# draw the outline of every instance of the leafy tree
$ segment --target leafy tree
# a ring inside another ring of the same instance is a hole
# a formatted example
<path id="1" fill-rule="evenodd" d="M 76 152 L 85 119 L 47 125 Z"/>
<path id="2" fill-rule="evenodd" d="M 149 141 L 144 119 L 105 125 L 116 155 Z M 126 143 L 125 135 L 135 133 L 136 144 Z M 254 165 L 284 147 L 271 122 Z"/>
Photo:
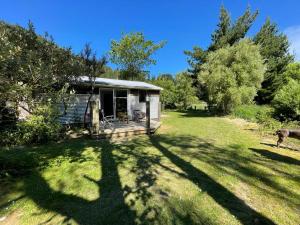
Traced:
<path id="1" fill-rule="evenodd" d="M 96 75 L 103 78 L 118 79 L 120 76 L 120 72 L 119 70 L 115 70 L 111 68 L 110 67 L 105 65 L 103 69 L 104 69 L 104 73 L 102 74 L 98 74 Z"/>
<path id="2" fill-rule="evenodd" d="M 81 59 L 72 53 L 70 48 L 60 48 L 54 43 L 53 38 L 48 35 L 42 36 L 36 34 L 33 24 L 30 22 L 27 30 L 21 27 L 0 22 L 0 35 L 1 39 L 0 62 L 0 87 L 1 101 L 8 102 L 16 108 L 21 106 L 31 114 L 36 104 L 39 104 L 41 100 L 56 101 L 58 93 L 63 94 L 62 90 L 67 90 L 66 86 L 71 82 L 74 82 L 81 72 Z M 47 94 L 47 98 L 45 98 L 43 94 Z M 21 101 L 25 104 L 20 105 Z"/>
<path id="3" fill-rule="evenodd" d="M 289 54 L 289 44 L 287 36 L 279 32 L 276 24 L 267 19 L 265 23 L 260 30 L 255 36 L 253 40 L 256 44 L 260 45 L 260 52 L 263 58 L 266 60 L 267 70 L 265 74 L 264 80 L 262 83 L 262 87 L 259 91 L 256 100 L 260 103 L 269 103 L 273 99 L 276 92 L 284 83 L 284 78 L 283 74 L 288 64 L 293 61 L 293 56 Z"/>
<path id="4" fill-rule="evenodd" d="M 158 75 L 157 79 L 160 80 L 160 79 L 165 80 L 165 79 L 174 81 L 174 78 L 172 74 L 166 73 L 164 74 L 162 74 Z"/>
<path id="5" fill-rule="evenodd" d="M 177 101 L 175 90 L 176 89 L 175 84 L 175 80 L 172 78 L 174 77 L 164 76 L 158 76 L 157 79 L 152 80 L 151 82 L 155 85 L 159 86 L 159 87 L 163 88 L 160 95 L 160 100 L 165 107 L 168 108 L 175 108 L 176 106 L 176 99 Z"/>
<path id="6" fill-rule="evenodd" d="M 175 82 L 175 91 L 176 101 L 176 105 L 178 108 L 186 110 L 189 107 L 196 101 L 196 90 L 192 85 L 192 79 L 185 73 L 180 73 L 176 75 Z"/>
<path id="7" fill-rule="evenodd" d="M 201 85 L 198 81 L 198 75 L 202 68 L 202 66 L 207 60 L 207 55 L 211 52 L 224 47 L 228 45 L 231 46 L 243 39 L 258 15 L 258 11 L 251 13 L 250 7 L 247 8 L 243 15 L 242 15 L 233 23 L 227 10 L 222 6 L 220 10 L 220 14 L 219 21 L 217 28 L 213 33 L 211 37 L 212 42 L 206 50 L 202 49 L 201 47 L 195 46 L 192 51 L 185 51 L 185 53 L 188 57 L 188 62 L 190 66 L 189 74 L 193 80 L 193 86 L 198 87 L 197 97 L 207 100 L 207 88 Z"/>
<path id="8" fill-rule="evenodd" d="M 300 120 L 300 78 L 299 80 L 289 79 L 288 83 L 281 88 L 276 94 L 272 102 L 273 107 L 275 108 L 275 112 L 277 116 L 280 120 L 290 120 L 288 119 L 296 120 Z"/>
<path id="9" fill-rule="evenodd" d="M 245 39 L 234 45 L 225 47 L 209 53 L 206 64 L 205 62 L 202 67 L 199 77 L 200 82 L 207 87 L 208 93 L 208 104 L 216 106 L 217 110 L 224 113 L 228 113 L 234 109 L 238 105 L 251 103 L 256 94 L 257 90 L 262 82 L 265 69 L 262 58 L 259 52 L 259 47 L 249 40 Z"/>
<path id="10" fill-rule="evenodd" d="M 119 66 L 120 70 L 120 75 L 122 79 L 137 80 L 143 80 L 147 77 L 147 72 L 143 70 L 148 66 L 152 64 L 156 64 L 156 60 L 151 57 L 156 51 L 164 46 L 165 42 L 161 42 L 157 44 L 150 40 L 146 40 L 143 33 L 138 32 L 136 33 L 131 33 L 123 35 L 120 41 L 113 40 L 111 43 L 111 49 L 109 53 L 110 57 L 110 60 L 114 63 Z"/>
<path id="11" fill-rule="evenodd" d="M 300 120 L 300 63 L 292 63 L 287 66 L 287 70 L 283 73 L 284 81 L 285 84 L 277 91 L 272 102 L 272 104 L 275 109 L 275 113 L 277 117 L 281 120 Z"/>
<path id="12" fill-rule="evenodd" d="M 96 55 L 92 50 L 90 44 L 86 44 L 84 48 L 81 53 L 81 56 L 83 60 L 84 68 L 83 73 L 87 75 L 89 80 L 89 84 L 91 88 L 89 97 L 86 105 L 84 117 L 84 125 L 86 125 L 86 117 L 90 101 L 94 93 L 95 83 L 97 76 L 98 76 L 105 73 L 104 67 L 107 62 L 105 57 L 103 57 L 99 59 L 97 59 Z"/>
<path id="13" fill-rule="evenodd" d="M 293 62 L 295 63 L 290 63 L 286 68 L 285 72 L 283 73 L 284 81 L 286 84 L 288 80 L 288 79 L 292 79 L 300 81 L 300 62 Z"/>

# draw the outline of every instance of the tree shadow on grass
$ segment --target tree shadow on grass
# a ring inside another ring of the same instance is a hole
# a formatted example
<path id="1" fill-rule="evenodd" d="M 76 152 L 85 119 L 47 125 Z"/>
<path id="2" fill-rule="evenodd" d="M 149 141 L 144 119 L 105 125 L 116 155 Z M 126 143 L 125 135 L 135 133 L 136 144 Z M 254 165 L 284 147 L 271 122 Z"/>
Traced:
<path id="1" fill-rule="evenodd" d="M 154 146 L 161 151 L 164 156 L 166 157 L 174 164 L 187 174 L 186 177 L 188 179 L 204 191 L 208 193 L 216 202 L 226 209 L 233 215 L 243 224 L 275 224 L 273 221 L 267 218 L 249 206 L 242 200 L 206 174 L 206 173 L 198 169 L 169 150 L 165 147 L 164 147 L 162 143 L 169 144 L 174 144 L 173 140 L 169 140 L 166 138 L 159 136 L 152 136 L 151 141 Z"/>
<path id="2" fill-rule="evenodd" d="M 300 151 L 300 149 L 293 147 L 292 147 L 281 145 L 280 148 L 281 148 L 293 151 Z M 276 144 L 272 144 L 263 142 L 259 143 L 261 144 L 275 148 L 277 148 L 277 145 Z"/>
<path id="3" fill-rule="evenodd" d="M 63 223 L 69 223 L 70 220 L 74 220 L 79 224 L 89 225 L 94 224 L 135 224 L 136 213 L 125 202 L 124 195 L 124 191 L 121 185 L 120 178 L 118 173 L 117 164 L 112 154 L 113 146 L 109 144 L 105 144 L 105 147 L 101 150 L 94 145 L 95 151 L 101 152 L 101 172 L 102 176 L 99 181 L 85 176 L 86 179 L 93 183 L 97 184 L 99 191 L 99 195 L 100 197 L 95 200 L 90 201 L 72 194 L 67 194 L 60 191 L 53 190 L 42 176 L 36 171 L 29 177 L 25 183 L 25 194 L 31 199 L 41 208 L 57 213 L 65 217 Z"/>
<path id="4" fill-rule="evenodd" d="M 181 113 L 181 117 L 212 117 L 217 115 L 215 114 L 203 109 L 198 109 L 196 110 L 192 110 L 178 111 Z"/>
<path id="5" fill-rule="evenodd" d="M 159 175 L 158 168 L 189 180 L 213 198 L 216 202 L 230 213 L 243 224 L 273 224 L 275 223 L 249 206 L 245 202 L 200 169 L 187 161 L 186 157 L 207 163 L 230 175 L 230 171 L 238 171 L 235 175 L 252 185 L 253 179 L 258 179 L 278 192 L 288 192 L 266 175 L 266 173 L 258 174 L 253 168 L 245 166 L 245 162 L 261 163 L 249 157 L 237 154 L 242 146 L 228 146 L 229 151 L 218 147 L 206 140 L 193 136 L 161 135 L 157 136 L 151 136 L 150 139 L 144 138 L 139 138 L 120 144 L 104 142 L 78 140 L 69 144 L 60 145 L 56 151 L 50 149 L 36 159 L 50 161 L 47 165 L 57 166 L 50 159 L 60 156 L 64 157 L 70 162 L 85 162 L 93 159 L 82 153 L 86 147 L 90 147 L 99 154 L 102 178 L 98 180 L 85 176 L 88 181 L 97 185 L 99 192 L 99 198 L 90 200 L 71 194 L 67 194 L 59 190 L 54 190 L 37 169 L 32 172 L 31 176 L 25 179 L 25 194 L 37 204 L 39 208 L 51 211 L 65 217 L 64 223 L 69 223 L 73 220 L 80 224 L 90 225 L 95 224 L 150 224 L 161 221 L 160 211 L 162 206 L 175 209 L 171 216 L 173 222 L 195 224 L 214 224 L 214 221 L 207 222 L 210 217 L 205 218 L 205 214 L 192 214 L 188 208 L 184 213 L 176 211 L 178 207 L 168 204 L 169 195 L 161 190 L 151 191 Z M 122 185 L 121 180 L 125 176 L 119 174 L 119 167 L 129 168 L 129 175 L 134 175 L 134 185 Z M 158 204 L 154 205 L 148 204 L 152 197 L 159 193 L 164 196 Z M 169 150 L 166 145 L 180 149 L 180 157 L 174 152 Z M 138 201 L 142 203 L 142 211 L 138 212 L 134 209 Z M 157 149 L 157 154 L 146 150 L 152 145 Z M 164 163 L 165 157 L 171 161 L 171 165 Z M 183 171 L 174 170 L 174 165 Z M 51 218 L 44 223 L 53 223 Z M 136 163 L 128 164 L 133 158 Z"/>
<path id="6" fill-rule="evenodd" d="M 264 157 L 269 159 L 272 160 L 288 164 L 296 165 L 300 165 L 300 160 L 299 160 L 286 156 L 273 152 L 264 149 L 252 148 L 248 148 L 251 150 L 259 154 Z"/>

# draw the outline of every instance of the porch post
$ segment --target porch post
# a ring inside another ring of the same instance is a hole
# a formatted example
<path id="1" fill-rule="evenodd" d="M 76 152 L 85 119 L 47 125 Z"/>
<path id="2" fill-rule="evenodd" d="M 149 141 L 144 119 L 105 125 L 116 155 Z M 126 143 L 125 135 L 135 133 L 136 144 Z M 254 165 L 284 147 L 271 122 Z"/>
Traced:
<path id="1" fill-rule="evenodd" d="M 147 134 L 150 135 L 150 130 L 151 132 L 150 127 L 150 100 L 148 95 L 146 98 L 146 124 Z"/>
<path id="2" fill-rule="evenodd" d="M 99 104 L 98 100 L 94 100 L 96 101 L 90 101 L 90 108 L 91 122 L 91 126 L 90 130 L 91 134 L 94 134 L 99 135 L 100 124 L 99 117 Z"/>

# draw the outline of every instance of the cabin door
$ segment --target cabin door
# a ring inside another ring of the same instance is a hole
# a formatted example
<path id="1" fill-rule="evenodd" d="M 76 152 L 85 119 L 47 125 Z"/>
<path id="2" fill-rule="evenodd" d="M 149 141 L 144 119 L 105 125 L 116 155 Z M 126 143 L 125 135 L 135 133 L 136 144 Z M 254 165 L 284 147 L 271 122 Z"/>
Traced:
<path id="1" fill-rule="evenodd" d="M 126 115 L 127 113 L 127 90 L 115 90 L 115 95 L 116 113 L 116 117 L 119 117 L 123 115 L 121 114 Z"/>
<path id="2" fill-rule="evenodd" d="M 111 89 L 107 89 L 109 90 L 100 90 L 100 95 L 101 107 L 104 111 L 105 116 L 114 116 L 114 107 L 113 90 Z"/>

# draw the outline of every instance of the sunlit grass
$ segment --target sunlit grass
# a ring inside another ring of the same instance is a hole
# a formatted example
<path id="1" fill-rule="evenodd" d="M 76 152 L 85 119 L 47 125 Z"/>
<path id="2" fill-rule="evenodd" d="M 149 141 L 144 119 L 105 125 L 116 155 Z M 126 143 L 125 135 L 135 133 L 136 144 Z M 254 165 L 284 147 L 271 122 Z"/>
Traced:
<path id="1" fill-rule="evenodd" d="M 18 211 L 20 215 L 18 219 L 19 224 L 109 224 L 300 224 L 300 152 L 284 149 L 277 149 L 261 144 L 259 136 L 218 117 L 210 117 L 200 112 L 178 113 L 169 111 L 163 119 L 163 125 L 156 135 L 150 137 L 140 136 L 128 141 L 113 143 L 106 141 L 84 140 L 73 140 L 58 144 L 24 149 L 22 153 L 36 156 L 34 160 L 47 162 L 40 168 L 34 169 L 24 176 L 1 182 L 0 215 L 8 215 L 13 211 Z M 9 200 L 23 196 L 13 204 L 5 204 Z"/>

